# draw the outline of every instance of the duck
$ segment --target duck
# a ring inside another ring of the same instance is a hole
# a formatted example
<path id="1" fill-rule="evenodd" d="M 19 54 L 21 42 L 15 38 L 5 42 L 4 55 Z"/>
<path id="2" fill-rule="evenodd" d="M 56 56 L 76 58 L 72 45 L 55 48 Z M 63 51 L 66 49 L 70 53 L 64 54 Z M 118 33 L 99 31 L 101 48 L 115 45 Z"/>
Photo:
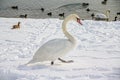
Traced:
<path id="1" fill-rule="evenodd" d="M 91 9 L 87 8 L 86 11 L 89 12 L 90 10 Z"/>
<path id="2" fill-rule="evenodd" d="M 49 16 L 52 16 L 52 12 L 50 12 L 46 14 Z"/>
<path id="3" fill-rule="evenodd" d="M 11 6 L 12 9 L 14 9 L 18 10 L 18 6 Z"/>
<path id="4" fill-rule="evenodd" d="M 60 17 L 64 17 L 64 14 L 66 13 L 63 13 L 59 14 Z"/>
<path id="5" fill-rule="evenodd" d="M 91 14 L 92 19 L 93 21 L 95 14 L 94 13 Z"/>
<path id="6" fill-rule="evenodd" d="M 116 15 L 113 21 L 117 21 L 117 17 Z"/>
<path id="7" fill-rule="evenodd" d="M 82 6 L 88 6 L 90 4 L 88 3 L 82 3 Z"/>
<path id="8" fill-rule="evenodd" d="M 102 4 L 106 5 L 107 1 L 108 0 L 105 0 L 101 2 Z"/>
<path id="9" fill-rule="evenodd" d="M 120 12 L 115 13 L 118 15 L 120 15 Z"/>
<path id="10" fill-rule="evenodd" d="M 18 16 L 21 18 L 27 18 L 27 14 L 23 15 Z"/>
<path id="11" fill-rule="evenodd" d="M 80 18 L 77 14 L 71 14 L 67 16 L 62 23 L 62 28 L 63 32 L 67 39 L 63 39 L 65 38 L 61 39 L 61 38 L 59 39 L 60 38 L 50 40 L 41 46 L 34 55 L 33 58 L 25 65 L 28 65 L 40 62 L 46 61 L 50 61 L 51 63 L 51 65 L 53 65 L 55 60 L 60 60 L 61 62 L 68 63 L 73 62 L 73 60 L 68 60 L 68 61 L 61 59 L 61 57 L 65 57 L 64 56 L 75 48 L 76 48 L 77 44 L 78 44 L 76 38 L 70 34 L 67 30 L 67 25 L 69 21 L 75 21 L 77 23 L 82 25 Z"/>
<path id="12" fill-rule="evenodd" d="M 100 20 L 105 21 L 109 21 L 109 18 L 110 10 L 106 10 L 106 14 L 100 13 L 96 13 L 94 17 L 95 20 L 99 21 Z"/>
<path id="13" fill-rule="evenodd" d="M 39 9 L 43 12 L 44 12 L 44 8 Z"/>
<path id="14" fill-rule="evenodd" d="M 14 26 L 10 29 L 12 29 L 20 28 L 20 23 L 19 21 L 17 25 L 12 25 Z"/>

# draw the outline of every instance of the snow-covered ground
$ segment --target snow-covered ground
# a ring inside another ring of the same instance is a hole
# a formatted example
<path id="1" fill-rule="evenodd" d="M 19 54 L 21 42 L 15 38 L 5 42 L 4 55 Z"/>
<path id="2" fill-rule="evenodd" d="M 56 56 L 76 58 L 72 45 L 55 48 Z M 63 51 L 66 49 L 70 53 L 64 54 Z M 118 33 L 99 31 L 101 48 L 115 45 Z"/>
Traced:
<path id="1" fill-rule="evenodd" d="M 113 22 L 108 22 L 96 21 L 88 20 L 82 21 L 83 25 L 79 25 L 74 22 L 70 22 L 68 25 L 68 31 L 72 34 L 78 38 L 79 43 L 77 48 L 64 57 L 65 60 L 74 60 L 74 63 L 63 63 L 59 61 L 55 61 L 55 65 L 50 66 L 50 62 L 43 62 L 39 64 L 31 66 L 27 66 L 23 64 L 25 64 L 30 60 L 31 60 L 34 54 L 42 44 L 43 44 L 49 40 L 56 38 L 65 38 L 61 28 L 62 20 L 56 19 L 30 19 L 10 18 L 0 18 L 0 80 L 120 80 L 120 23 L 119 21 Z M 21 28 L 12 30 L 12 26 L 18 22 L 19 20 L 21 23 Z"/>

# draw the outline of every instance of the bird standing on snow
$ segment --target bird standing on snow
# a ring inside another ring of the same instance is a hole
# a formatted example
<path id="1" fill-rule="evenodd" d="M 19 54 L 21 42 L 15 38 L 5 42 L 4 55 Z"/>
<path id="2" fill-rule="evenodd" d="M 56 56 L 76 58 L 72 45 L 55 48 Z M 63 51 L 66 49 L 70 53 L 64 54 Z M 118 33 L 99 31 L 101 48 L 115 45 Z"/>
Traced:
<path id="1" fill-rule="evenodd" d="M 12 29 L 20 28 L 20 23 L 19 21 L 17 25 L 12 25 L 14 26 L 10 29 Z"/>
<path id="2" fill-rule="evenodd" d="M 32 60 L 27 63 L 28 64 L 30 64 L 38 62 L 47 61 L 51 61 L 51 65 L 53 65 L 55 60 L 57 59 L 63 62 L 72 62 L 72 60 L 68 61 L 63 60 L 60 58 L 66 55 L 66 54 L 75 48 L 77 44 L 77 40 L 70 34 L 67 32 L 67 30 L 66 26 L 68 22 L 72 20 L 77 22 L 82 25 L 82 22 L 81 24 L 79 16 L 75 14 L 72 14 L 67 17 L 65 19 L 62 24 L 62 26 L 63 32 L 68 39 L 54 39 L 49 41 L 42 45 L 34 55 Z"/>

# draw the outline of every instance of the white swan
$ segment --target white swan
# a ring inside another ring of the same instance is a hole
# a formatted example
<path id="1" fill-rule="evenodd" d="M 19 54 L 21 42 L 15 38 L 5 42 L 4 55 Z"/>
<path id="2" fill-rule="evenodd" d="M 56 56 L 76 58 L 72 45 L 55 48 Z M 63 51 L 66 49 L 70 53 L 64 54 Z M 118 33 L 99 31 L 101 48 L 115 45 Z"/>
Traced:
<path id="1" fill-rule="evenodd" d="M 67 22 L 69 22 L 71 20 L 75 21 L 81 24 L 82 24 L 80 21 L 80 20 L 79 16 L 75 14 L 72 14 L 67 17 L 65 19 L 62 24 L 62 26 L 63 32 L 68 39 L 54 39 L 47 42 L 38 49 L 38 50 L 33 57 L 33 59 L 26 64 L 30 64 L 38 62 L 47 61 L 51 61 L 51 65 L 53 64 L 56 59 L 58 59 L 62 61 L 63 62 L 67 62 L 63 60 L 59 57 L 62 57 L 70 51 L 75 48 L 77 43 L 75 38 L 67 32 L 67 27 L 66 29 Z M 68 62 L 70 62 L 69 60 Z"/>
<path id="2" fill-rule="evenodd" d="M 104 20 L 109 21 L 109 18 L 110 10 L 108 10 L 107 9 L 106 14 L 100 13 L 96 13 L 94 17 L 95 20 Z"/>

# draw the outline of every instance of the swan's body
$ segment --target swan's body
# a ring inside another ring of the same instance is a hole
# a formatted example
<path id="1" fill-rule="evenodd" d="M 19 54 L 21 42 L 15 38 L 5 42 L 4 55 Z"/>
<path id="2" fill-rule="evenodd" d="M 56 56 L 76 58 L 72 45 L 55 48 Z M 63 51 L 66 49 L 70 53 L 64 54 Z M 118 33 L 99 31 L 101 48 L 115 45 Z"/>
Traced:
<path id="1" fill-rule="evenodd" d="M 107 9 L 106 14 L 100 13 L 96 13 L 94 17 L 95 20 L 104 20 L 109 21 L 109 18 L 110 10 L 108 10 Z"/>
<path id="2" fill-rule="evenodd" d="M 54 39 L 47 42 L 38 49 L 38 50 L 33 57 L 33 59 L 29 62 L 27 63 L 29 64 L 38 62 L 47 61 L 54 61 L 59 58 L 65 56 L 65 54 L 66 54 L 70 51 L 74 49 L 76 47 L 77 43 L 76 39 L 65 30 L 67 29 L 66 26 L 67 22 L 71 20 L 72 20 L 76 21 L 80 23 L 79 17 L 75 14 L 72 14 L 70 15 L 66 18 L 65 19 L 63 22 L 62 26 L 63 32 L 68 39 Z"/>
<path id="3" fill-rule="evenodd" d="M 33 57 L 33 59 L 29 62 L 32 63 L 36 62 L 49 61 L 53 61 L 59 58 L 59 57 L 63 57 L 65 54 L 66 53 L 73 49 L 73 44 L 69 41 L 66 39 L 54 39 L 49 41 L 39 48 L 39 49 L 35 54 Z"/>

